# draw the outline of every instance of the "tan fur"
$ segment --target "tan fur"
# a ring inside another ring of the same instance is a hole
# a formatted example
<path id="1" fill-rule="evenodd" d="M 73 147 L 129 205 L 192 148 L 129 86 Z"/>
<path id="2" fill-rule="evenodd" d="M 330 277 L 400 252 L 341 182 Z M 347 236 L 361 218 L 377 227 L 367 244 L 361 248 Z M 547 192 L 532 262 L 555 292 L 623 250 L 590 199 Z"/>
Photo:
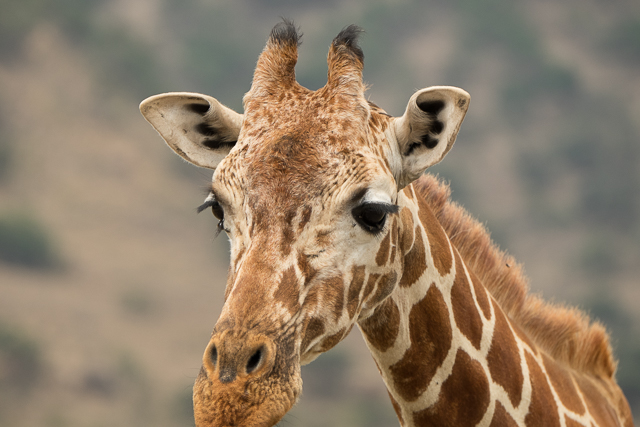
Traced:
<path id="1" fill-rule="evenodd" d="M 491 239 L 489 233 L 483 225 L 458 204 L 450 200 L 450 188 L 442 181 L 431 175 L 425 175 L 414 183 L 417 193 L 424 197 L 468 267 L 472 270 L 489 291 L 512 321 L 517 325 L 543 350 L 555 359 L 568 365 L 579 371 L 608 378 L 612 378 L 616 368 L 608 336 L 603 326 L 598 322 L 592 322 L 581 310 L 549 303 L 529 292 L 528 280 L 524 274 L 522 267 L 509 255 L 500 249 Z"/>

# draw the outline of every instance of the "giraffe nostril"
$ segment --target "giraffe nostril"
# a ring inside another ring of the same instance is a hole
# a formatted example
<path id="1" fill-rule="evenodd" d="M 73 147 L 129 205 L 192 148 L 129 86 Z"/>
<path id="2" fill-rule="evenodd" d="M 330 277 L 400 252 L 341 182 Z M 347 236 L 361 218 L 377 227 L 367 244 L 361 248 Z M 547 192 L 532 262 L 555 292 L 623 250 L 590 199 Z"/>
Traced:
<path id="1" fill-rule="evenodd" d="M 247 374 L 249 374 L 255 370 L 259 365 L 262 358 L 263 349 L 261 347 L 250 357 L 248 361 L 246 366 L 246 370 Z"/>
<path id="2" fill-rule="evenodd" d="M 218 354 L 217 349 L 215 345 L 213 345 L 210 354 L 210 358 L 213 366 L 215 367 L 217 362 Z"/>

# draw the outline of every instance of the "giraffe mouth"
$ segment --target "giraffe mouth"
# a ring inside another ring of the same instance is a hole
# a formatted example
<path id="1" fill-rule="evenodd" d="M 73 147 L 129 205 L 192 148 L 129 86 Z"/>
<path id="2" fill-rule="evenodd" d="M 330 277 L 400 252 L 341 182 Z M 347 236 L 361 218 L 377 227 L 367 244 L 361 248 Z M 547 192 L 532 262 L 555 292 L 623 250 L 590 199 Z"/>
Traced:
<path id="1" fill-rule="evenodd" d="M 292 369 L 298 373 L 284 376 L 275 373 L 258 379 L 238 380 L 224 384 L 216 379 L 210 379 L 202 369 L 194 387 L 194 416 L 197 427 L 252 427 L 259 426 L 270 427 L 276 425 L 294 405 L 301 394 L 302 388 L 302 381 L 298 369 Z"/>
<path id="2" fill-rule="evenodd" d="M 193 398 L 196 427 L 251 426 L 272 426 L 279 422 L 298 400 L 302 390 L 299 358 L 295 353 L 291 337 L 274 339 L 265 333 L 258 332 L 256 328 L 242 327 L 221 321 L 222 327 L 216 329 L 204 353 L 201 371 L 195 383 Z"/>

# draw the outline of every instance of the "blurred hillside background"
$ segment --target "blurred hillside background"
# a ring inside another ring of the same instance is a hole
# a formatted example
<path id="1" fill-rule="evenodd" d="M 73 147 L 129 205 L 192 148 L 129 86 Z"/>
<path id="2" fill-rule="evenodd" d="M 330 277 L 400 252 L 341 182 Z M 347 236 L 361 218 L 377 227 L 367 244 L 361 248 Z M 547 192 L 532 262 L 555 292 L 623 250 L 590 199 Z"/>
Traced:
<path id="1" fill-rule="evenodd" d="M 239 0 L 0 0 L 0 427 L 192 426 L 191 391 L 209 335 L 220 311 L 228 258 L 224 236 L 214 241 L 215 221 L 210 215 L 195 215 L 211 173 L 186 164 L 169 150 L 137 110 L 145 97 L 170 90 L 208 93 L 238 111 L 270 29 L 284 16 L 294 19 L 304 33 L 297 70 L 298 80 L 312 90 L 325 85 L 326 55 L 331 40 L 348 23 L 364 26 L 365 73 L 370 99 L 397 117 L 415 89 L 433 85 L 457 85 L 472 93 L 471 107 L 454 148 L 436 171 L 452 182 L 453 196 L 488 226 L 497 242 L 524 263 L 534 291 L 549 299 L 581 306 L 608 326 L 619 360 L 618 379 L 640 421 L 640 1 L 607 2 L 598 0 L 469 0 L 273 1 Z M 398 426 L 382 382 L 357 331 L 348 340 L 303 369 L 304 395 L 282 426 Z"/>

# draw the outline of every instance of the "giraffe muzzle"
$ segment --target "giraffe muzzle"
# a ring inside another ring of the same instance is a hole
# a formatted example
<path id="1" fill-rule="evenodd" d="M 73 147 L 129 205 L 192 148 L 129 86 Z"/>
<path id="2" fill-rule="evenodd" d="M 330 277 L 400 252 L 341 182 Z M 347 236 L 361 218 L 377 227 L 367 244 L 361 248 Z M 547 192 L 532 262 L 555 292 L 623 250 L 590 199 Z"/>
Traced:
<path id="1" fill-rule="evenodd" d="M 299 364 L 291 363 L 292 359 L 282 352 L 282 342 L 279 346 L 273 339 L 249 329 L 232 328 L 214 333 L 204 353 L 202 369 L 194 387 L 194 412 L 197 426 L 223 426 L 250 427 L 260 426 L 269 427 L 275 425 L 295 403 L 301 392 L 302 386 L 299 374 Z"/>
<path id="2" fill-rule="evenodd" d="M 207 376 L 213 381 L 217 381 L 222 384 L 231 384 L 237 381 L 244 382 L 269 374 L 273 368 L 276 356 L 276 346 L 272 340 L 260 334 L 245 333 L 228 330 L 219 334 L 215 334 L 210 341 L 203 356 L 203 367 L 207 372 Z"/>

